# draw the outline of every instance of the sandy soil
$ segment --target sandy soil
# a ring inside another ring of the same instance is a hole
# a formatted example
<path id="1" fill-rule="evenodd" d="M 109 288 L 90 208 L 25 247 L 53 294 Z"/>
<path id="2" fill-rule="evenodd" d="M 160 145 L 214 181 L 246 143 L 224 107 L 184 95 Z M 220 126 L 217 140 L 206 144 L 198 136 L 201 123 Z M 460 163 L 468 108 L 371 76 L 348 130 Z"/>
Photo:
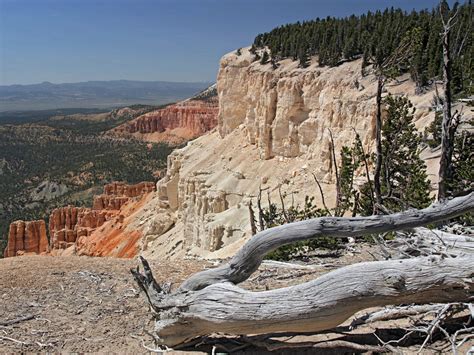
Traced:
<path id="1" fill-rule="evenodd" d="M 137 266 L 138 261 L 111 258 L 31 256 L 11 258 L 0 259 L 0 353 L 37 352 L 74 353 L 78 352 L 111 353 L 150 353 L 145 347 L 155 348 L 153 338 L 148 332 L 154 328 L 146 301 L 131 277 L 129 269 Z M 270 262 L 264 262 L 258 271 L 240 286 L 248 289 L 261 290 L 283 287 L 307 281 L 342 266 L 371 259 L 376 250 L 376 246 L 356 244 L 353 248 L 338 255 L 321 251 L 308 260 L 303 268 L 289 268 Z M 401 337 L 400 330 L 411 326 L 408 318 L 395 321 L 379 322 L 358 328 L 349 335 L 345 333 L 324 333 L 316 336 L 272 337 L 276 344 L 281 341 L 304 344 L 309 342 L 318 344 L 323 347 L 299 347 L 290 351 L 276 351 L 277 354 L 340 354 L 349 350 L 344 348 L 326 349 L 325 345 L 362 337 L 369 345 L 380 346 L 379 341 L 373 333 L 386 340 Z M 174 260 L 170 261 L 150 262 L 156 278 L 159 282 L 173 281 L 172 290 L 191 274 L 214 265 L 206 261 L 190 260 Z M 428 345 L 423 354 L 450 352 L 450 344 L 444 340 Z M 404 353 L 416 353 L 424 339 L 421 335 L 404 349 Z M 255 354 L 268 354 L 261 348 L 247 347 L 236 353 Z M 459 351 L 464 354 L 473 345 L 468 340 Z M 291 263 L 303 263 L 296 260 Z M 349 320 L 342 325 L 349 325 Z"/>

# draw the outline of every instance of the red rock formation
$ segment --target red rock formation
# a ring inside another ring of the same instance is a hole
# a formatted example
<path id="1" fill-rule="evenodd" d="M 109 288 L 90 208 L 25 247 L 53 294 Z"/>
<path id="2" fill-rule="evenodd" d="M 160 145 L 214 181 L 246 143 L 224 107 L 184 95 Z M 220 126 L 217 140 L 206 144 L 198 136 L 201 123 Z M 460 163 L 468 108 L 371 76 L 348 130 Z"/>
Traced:
<path id="1" fill-rule="evenodd" d="M 92 208 L 68 206 L 54 209 L 49 217 L 49 225 L 50 247 L 46 234 L 46 225 L 43 220 L 28 222 L 18 221 L 11 224 L 7 247 L 4 252 L 5 257 L 20 255 L 27 253 L 45 253 L 50 250 L 52 255 L 57 255 L 61 253 L 60 249 L 65 249 L 75 245 L 75 251 L 80 255 L 128 257 L 134 257 L 138 251 L 138 243 L 141 237 L 140 233 L 124 233 L 124 228 L 127 224 L 124 220 L 135 211 L 136 207 L 144 203 L 144 198 L 157 189 L 154 182 L 143 182 L 133 185 L 129 185 L 122 182 L 114 182 L 104 186 L 104 194 L 95 196 Z"/>
<path id="2" fill-rule="evenodd" d="M 149 194 L 139 199 L 131 199 L 117 214 L 106 221 L 103 226 L 94 230 L 91 234 L 77 239 L 75 251 L 77 255 L 98 256 L 102 256 L 124 258 L 130 258 L 134 257 L 139 253 L 142 236 L 141 232 L 134 223 L 137 221 L 137 215 L 141 215 L 143 206 L 153 197 Z"/>
<path id="3" fill-rule="evenodd" d="M 104 186 L 104 193 L 101 195 L 94 196 L 93 207 L 94 210 L 120 210 L 122 206 L 128 202 L 130 198 L 140 197 L 151 192 L 156 191 L 156 185 L 152 182 L 141 182 L 137 184 L 131 185 L 121 182 L 113 182 Z"/>
<path id="4" fill-rule="evenodd" d="M 78 221 L 77 225 L 84 228 L 94 229 L 101 226 L 115 214 L 107 211 L 100 211 L 88 209 L 78 216 Z"/>
<path id="5" fill-rule="evenodd" d="M 122 182 L 113 182 L 104 186 L 104 195 L 111 195 L 133 197 L 137 197 L 145 194 L 151 192 L 156 191 L 156 187 L 155 183 L 151 182 L 141 182 L 137 184 L 133 185 L 128 185 Z"/>
<path id="6" fill-rule="evenodd" d="M 120 210 L 121 207 L 129 201 L 129 198 L 125 196 L 97 195 L 99 196 L 94 196 L 93 205 L 93 210 Z"/>
<path id="7" fill-rule="evenodd" d="M 142 197 L 156 190 L 155 182 L 143 182 L 131 185 L 121 182 L 113 182 L 104 186 L 104 193 L 94 197 L 92 209 L 88 208 L 69 206 L 53 210 L 49 220 L 49 230 L 52 250 L 63 249 L 75 245 L 78 253 L 84 255 L 99 256 L 112 254 L 119 257 L 131 257 L 136 247 L 136 241 L 132 242 L 133 248 L 126 248 L 128 252 L 116 251 L 118 245 L 130 242 L 128 236 L 118 233 L 113 226 L 121 225 L 125 217 L 122 213 L 128 214 L 128 208 L 122 211 L 122 207 L 131 203 L 140 201 Z M 112 223 L 109 227 L 98 229 L 108 222 Z M 101 248 L 99 252 L 97 240 L 101 241 Z M 116 245 L 109 250 L 105 246 Z M 121 238 L 125 238 L 122 242 Z"/>
<path id="8" fill-rule="evenodd" d="M 10 224 L 7 247 L 4 252 L 4 257 L 9 257 L 31 253 L 40 254 L 48 252 L 48 241 L 46 233 L 46 223 L 42 220 L 35 221 L 16 221 Z"/>
<path id="9" fill-rule="evenodd" d="M 72 206 L 68 206 L 53 210 L 50 216 L 49 223 L 49 232 L 51 249 L 65 249 L 75 243 L 77 239 L 83 236 L 89 236 L 94 230 L 102 225 L 111 217 L 111 213 L 107 211 L 93 210 L 89 208 L 79 208 Z"/>
<path id="10" fill-rule="evenodd" d="M 218 104 L 216 99 L 208 100 L 189 100 L 154 111 L 145 114 L 116 128 L 113 132 L 120 135 L 125 133 L 132 134 L 138 134 L 161 133 L 176 130 L 173 134 L 185 140 L 195 138 L 211 130 L 217 126 Z M 161 138 L 156 141 L 166 141 L 166 136 Z"/>

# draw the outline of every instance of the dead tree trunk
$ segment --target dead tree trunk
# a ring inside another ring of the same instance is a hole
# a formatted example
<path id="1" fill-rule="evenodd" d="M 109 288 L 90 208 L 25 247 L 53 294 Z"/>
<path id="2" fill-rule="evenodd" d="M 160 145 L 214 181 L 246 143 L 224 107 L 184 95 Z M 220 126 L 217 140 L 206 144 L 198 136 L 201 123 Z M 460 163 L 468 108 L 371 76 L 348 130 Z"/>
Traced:
<path id="1" fill-rule="evenodd" d="M 155 328 L 160 338 L 167 346 L 175 346 L 197 337 L 217 332 L 231 334 L 258 334 L 282 332 L 312 333 L 336 327 L 358 311 L 371 307 L 397 304 L 443 302 L 472 302 L 474 291 L 473 273 L 474 267 L 474 258 L 470 257 L 444 259 L 436 257 L 428 258 L 361 263 L 345 267 L 329 273 L 315 280 L 295 286 L 262 292 L 253 292 L 242 289 L 230 283 L 217 283 L 202 290 L 191 292 L 179 292 L 172 295 L 159 294 L 151 300 L 152 306 L 159 315 Z"/>
<path id="2" fill-rule="evenodd" d="M 445 15 L 449 16 L 449 8 L 445 8 L 444 6 L 440 6 L 441 17 L 443 24 L 442 42 L 443 48 L 443 89 L 444 93 L 443 102 L 443 114 L 441 140 L 441 153 L 439 171 L 438 194 L 438 200 L 441 201 L 447 197 L 448 191 L 448 185 L 452 175 L 452 158 L 454 147 L 455 123 L 454 125 L 451 109 L 452 102 L 451 87 L 451 69 L 450 46 L 450 35 L 452 24 L 456 14 L 446 20 Z"/>
<path id="3" fill-rule="evenodd" d="M 334 139 L 333 138 L 332 131 L 328 128 L 331 144 L 331 151 L 332 163 L 334 167 L 336 182 L 336 203 L 335 214 L 338 215 L 341 202 L 341 191 L 340 180 L 336 158 Z"/>
<path id="4" fill-rule="evenodd" d="M 170 293 L 156 282 L 147 262 L 143 258 L 144 274 L 132 269 L 134 277 L 146 295 L 156 315 L 155 330 L 161 342 L 169 347 L 185 343 L 193 338 L 217 332 L 236 334 L 256 334 L 280 332 L 316 332 L 332 328 L 340 324 L 358 311 L 370 307 L 411 303 L 448 302 L 471 302 L 474 298 L 474 259 L 472 255 L 449 257 L 433 256 L 402 260 L 393 260 L 355 264 L 333 271 L 314 280 L 296 286 L 261 292 L 250 292 L 234 285 L 249 277 L 260 265 L 264 255 L 278 247 L 295 241 L 325 236 L 348 237 L 406 229 L 447 219 L 474 210 L 474 192 L 469 195 L 434 205 L 422 210 L 412 210 L 395 214 L 352 218 L 326 217 L 293 223 L 265 230 L 252 237 L 228 263 L 217 268 L 200 272 L 187 279 L 176 292 Z"/>
<path id="5" fill-rule="evenodd" d="M 377 211 L 376 204 L 381 205 L 382 205 L 381 182 L 380 183 L 383 156 L 382 155 L 382 138 L 381 134 L 382 126 L 382 94 L 384 83 L 384 79 L 382 75 L 378 75 L 378 82 L 376 100 L 376 133 L 376 161 L 374 175 L 374 190 L 375 196 L 374 213 L 375 215 Z"/>

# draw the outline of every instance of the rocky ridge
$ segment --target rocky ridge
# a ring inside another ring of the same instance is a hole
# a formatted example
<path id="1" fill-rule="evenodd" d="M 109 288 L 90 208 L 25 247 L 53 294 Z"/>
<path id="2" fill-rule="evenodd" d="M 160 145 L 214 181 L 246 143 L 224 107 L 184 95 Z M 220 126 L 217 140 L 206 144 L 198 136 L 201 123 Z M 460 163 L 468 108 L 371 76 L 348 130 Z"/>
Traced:
<path id="1" fill-rule="evenodd" d="M 130 136 L 152 142 L 166 142 L 172 144 L 179 144 L 183 142 L 197 137 L 213 129 L 217 124 L 218 104 L 215 96 L 211 96 L 204 99 L 190 99 L 144 114 L 113 129 L 108 133 L 118 136 Z"/>

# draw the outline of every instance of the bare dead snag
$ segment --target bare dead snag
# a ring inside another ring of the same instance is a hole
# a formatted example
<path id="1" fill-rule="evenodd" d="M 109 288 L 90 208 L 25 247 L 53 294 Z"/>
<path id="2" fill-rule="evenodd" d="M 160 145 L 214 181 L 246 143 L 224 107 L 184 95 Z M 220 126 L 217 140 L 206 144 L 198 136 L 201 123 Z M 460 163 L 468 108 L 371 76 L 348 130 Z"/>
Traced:
<path id="1" fill-rule="evenodd" d="M 239 288 L 236 284 L 245 280 L 257 269 L 266 254 L 278 247 L 296 241 L 324 236 L 347 237 L 407 229 L 454 217 L 474 209 L 474 193 L 436 204 L 422 210 L 412 210 L 394 214 L 351 218 L 325 217 L 292 223 L 262 231 L 252 237 L 228 263 L 222 266 L 197 273 L 186 280 L 176 292 L 169 294 L 155 281 L 148 263 L 141 257 L 145 274 L 132 270 L 135 279 L 145 293 L 155 314 L 155 331 L 163 345 L 176 346 L 188 342 L 192 339 L 217 332 L 231 334 L 306 333 L 313 333 L 334 328 L 359 311 L 371 307 L 390 305 L 454 302 L 472 302 L 474 298 L 474 259 L 471 254 L 456 257 L 434 256 L 354 264 L 328 273 L 312 281 L 289 287 L 261 292 L 253 292 Z"/>
<path id="2" fill-rule="evenodd" d="M 336 182 L 336 214 L 337 216 L 338 212 L 341 202 L 340 200 L 341 196 L 341 191 L 340 180 L 336 158 L 334 139 L 333 138 L 332 131 L 328 128 L 331 144 L 331 151 L 332 163 L 334 167 Z"/>
<path id="3" fill-rule="evenodd" d="M 264 220 L 263 216 L 264 214 L 261 203 L 262 191 L 262 189 L 260 185 L 259 187 L 259 191 L 257 199 L 257 205 L 259 216 L 258 214 L 259 224 L 260 231 L 263 231 L 265 228 Z"/>
<path id="4" fill-rule="evenodd" d="M 280 200 L 282 207 L 282 212 L 286 222 L 289 223 L 290 221 L 287 213 L 286 210 L 284 202 L 284 199 L 281 192 L 281 184 L 280 186 L 279 184 L 278 189 Z"/>
<path id="5" fill-rule="evenodd" d="M 443 101 L 443 114 L 441 138 L 441 151 L 439 171 L 438 194 L 438 200 L 444 200 L 448 194 L 448 187 L 452 174 L 452 157 L 454 149 L 454 139 L 457 126 L 453 119 L 451 111 L 452 100 L 451 87 L 451 66 L 450 43 L 450 35 L 454 20 L 457 15 L 457 11 L 453 16 L 446 18 L 449 14 L 449 8 L 447 3 L 440 3 L 440 14 L 443 25 L 442 39 L 443 51 L 443 90 L 444 94 Z"/>
<path id="6" fill-rule="evenodd" d="M 382 154 L 382 136 L 381 132 L 382 128 L 382 95 L 385 79 L 381 73 L 378 77 L 377 91 L 376 98 L 376 123 L 375 127 L 376 149 L 376 158 L 374 176 L 374 188 L 375 200 L 376 204 L 382 205 L 381 184 L 380 180 L 381 176 L 382 162 L 383 157 Z M 377 213 L 377 210 L 374 203 L 374 213 Z"/>
<path id="7" fill-rule="evenodd" d="M 255 220 L 255 216 L 254 211 L 252 207 L 252 201 L 250 201 L 249 204 L 249 214 L 251 229 L 252 236 L 256 234 L 257 232 L 257 230 Z"/>
<path id="8" fill-rule="evenodd" d="M 326 204 L 325 200 L 325 196 L 320 183 L 315 174 L 313 172 L 311 173 L 318 187 L 320 193 L 323 206 L 325 210 L 328 214 L 328 215 L 332 216 L 332 215 Z"/>

